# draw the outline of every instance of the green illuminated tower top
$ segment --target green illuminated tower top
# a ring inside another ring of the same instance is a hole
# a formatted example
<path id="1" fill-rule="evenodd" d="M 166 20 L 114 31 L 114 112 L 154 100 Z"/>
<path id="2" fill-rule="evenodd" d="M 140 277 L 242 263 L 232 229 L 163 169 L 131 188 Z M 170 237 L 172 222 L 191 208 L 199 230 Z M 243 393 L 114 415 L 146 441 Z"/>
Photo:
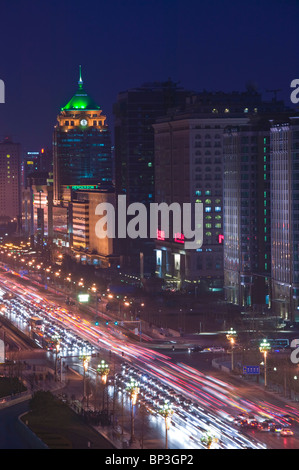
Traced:
<path id="1" fill-rule="evenodd" d="M 88 94 L 84 91 L 83 86 L 83 82 L 81 72 L 81 64 L 79 67 L 79 74 L 78 89 L 76 93 L 68 103 L 62 108 L 61 109 L 62 111 L 77 110 L 99 110 L 100 108 Z"/>

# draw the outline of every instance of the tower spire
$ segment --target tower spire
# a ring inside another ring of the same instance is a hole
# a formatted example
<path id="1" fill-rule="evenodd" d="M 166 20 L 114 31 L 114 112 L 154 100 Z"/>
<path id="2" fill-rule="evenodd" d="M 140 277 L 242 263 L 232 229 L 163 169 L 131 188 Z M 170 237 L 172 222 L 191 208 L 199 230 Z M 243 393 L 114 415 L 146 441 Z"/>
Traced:
<path id="1" fill-rule="evenodd" d="M 81 65 L 79 65 L 79 79 L 78 84 L 81 89 L 83 85 L 83 83 L 81 69 Z"/>

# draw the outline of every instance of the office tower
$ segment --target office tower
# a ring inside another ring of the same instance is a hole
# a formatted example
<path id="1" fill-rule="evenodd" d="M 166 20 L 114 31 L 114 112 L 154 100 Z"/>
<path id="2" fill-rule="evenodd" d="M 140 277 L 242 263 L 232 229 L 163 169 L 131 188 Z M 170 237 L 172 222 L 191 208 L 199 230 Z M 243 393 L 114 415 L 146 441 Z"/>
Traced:
<path id="1" fill-rule="evenodd" d="M 154 168 L 155 164 L 154 141 L 154 132 L 153 125 L 158 117 L 166 114 L 169 109 L 176 109 L 184 105 L 186 97 L 190 95 L 189 91 L 185 90 L 170 80 L 164 82 L 145 83 L 139 87 L 133 88 L 119 93 L 113 109 L 115 121 L 114 125 L 115 147 L 115 182 L 117 194 L 126 194 L 127 204 L 138 202 L 147 205 L 154 201 L 155 192 L 154 185 Z M 139 239 L 132 241 L 127 239 L 119 246 L 123 255 L 124 265 L 129 272 L 137 274 L 144 269 L 145 273 L 153 273 L 155 269 L 154 244 L 151 240 Z M 140 252 L 143 256 L 144 268 L 140 265 L 139 260 Z"/>
<path id="2" fill-rule="evenodd" d="M 0 216 L 2 220 L 6 219 L 19 225 L 21 216 L 21 165 L 20 144 L 14 142 L 8 137 L 0 143 Z"/>
<path id="3" fill-rule="evenodd" d="M 224 230 L 224 279 L 225 297 L 228 302 L 245 307 L 254 307 L 262 310 L 270 307 L 271 248 L 270 203 L 270 129 L 269 116 L 251 116 L 248 123 L 235 127 L 229 126 L 224 130 L 223 145 L 224 174 L 223 184 Z"/>
<path id="4" fill-rule="evenodd" d="M 159 231 L 156 243 L 156 274 L 178 288 L 202 282 L 210 290 L 221 290 L 223 286 L 223 243 L 224 237 L 223 214 L 223 132 L 228 125 L 239 126 L 248 123 L 250 114 L 256 114 L 261 104 L 261 96 L 252 89 L 243 93 L 203 92 L 191 97 L 187 101 L 185 109 L 170 116 L 158 119 L 154 125 L 155 133 L 155 203 L 165 202 L 169 204 L 177 201 L 181 205 L 188 202 L 203 204 L 203 246 L 196 250 L 185 250 L 183 233 L 167 240 Z"/>
<path id="5" fill-rule="evenodd" d="M 272 302 L 273 310 L 277 316 L 293 321 L 298 321 L 299 299 L 299 176 L 299 116 L 283 120 L 273 119 L 271 123 L 271 229 L 272 245 L 271 256 Z"/>
<path id="6" fill-rule="evenodd" d="M 191 94 L 169 79 L 167 82 L 156 82 L 143 84 L 142 86 L 119 93 L 113 109 L 115 120 L 115 158 L 116 190 L 118 194 L 126 194 L 128 203 L 139 202 L 146 204 L 154 201 L 154 131 L 152 126 L 157 118 L 165 115 L 170 108 L 177 108 L 185 104 L 185 98 Z"/>
<path id="7" fill-rule="evenodd" d="M 62 108 L 57 118 L 58 123 L 55 127 L 53 138 L 53 165 L 54 187 L 54 201 L 56 204 L 61 203 L 64 199 L 64 187 L 75 185 L 88 185 L 99 184 L 106 185 L 111 183 L 113 178 L 112 170 L 113 171 L 110 133 L 107 125 L 105 124 L 106 116 L 102 114 L 102 110 L 86 92 L 83 87 L 83 82 L 80 68 L 80 74 L 77 91 L 68 103 Z"/>

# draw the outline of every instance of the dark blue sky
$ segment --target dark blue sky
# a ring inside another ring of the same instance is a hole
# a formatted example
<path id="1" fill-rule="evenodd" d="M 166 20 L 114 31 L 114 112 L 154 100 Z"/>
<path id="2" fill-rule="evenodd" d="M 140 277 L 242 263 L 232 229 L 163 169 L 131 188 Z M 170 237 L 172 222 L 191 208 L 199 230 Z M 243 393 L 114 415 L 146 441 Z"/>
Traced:
<path id="1" fill-rule="evenodd" d="M 107 117 L 108 126 L 113 126 L 112 108 L 119 92 L 149 81 L 164 81 L 170 77 L 186 88 L 198 91 L 205 90 L 243 91 L 247 82 L 255 82 L 265 98 L 271 99 L 272 95 L 264 91 L 268 89 L 283 89 L 277 96 L 289 102 L 291 80 L 299 77 L 299 2 L 295 0 L 263 0 L 237 1 L 215 0 L 52 0 L 2 0 L 0 6 L 0 79 L 4 80 L 6 87 L 6 104 L 0 104 L 0 138 L 8 134 L 23 145 L 24 150 L 34 150 L 51 144 L 52 132 L 60 107 L 66 104 L 75 92 L 78 79 L 78 65 L 82 64 L 84 85 L 87 92 L 99 103 Z"/>

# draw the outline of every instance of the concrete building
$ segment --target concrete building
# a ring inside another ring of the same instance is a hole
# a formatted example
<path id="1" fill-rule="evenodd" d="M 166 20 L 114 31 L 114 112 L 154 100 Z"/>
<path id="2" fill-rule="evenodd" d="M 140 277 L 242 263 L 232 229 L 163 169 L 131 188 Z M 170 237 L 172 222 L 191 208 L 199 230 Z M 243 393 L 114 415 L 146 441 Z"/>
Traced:
<path id="1" fill-rule="evenodd" d="M 159 233 L 156 242 L 156 274 L 179 288 L 187 284 L 196 284 L 204 281 L 210 290 L 223 289 L 223 244 L 224 238 L 223 215 L 223 132 L 228 125 L 239 126 L 248 123 L 250 114 L 256 114 L 261 103 L 261 96 L 253 90 L 242 93 L 200 93 L 187 100 L 185 109 L 159 119 L 154 123 L 155 135 L 155 202 L 178 202 L 182 204 L 187 202 L 203 204 L 203 246 L 195 252 L 185 250 L 183 236 L 167 240 Z"/>

